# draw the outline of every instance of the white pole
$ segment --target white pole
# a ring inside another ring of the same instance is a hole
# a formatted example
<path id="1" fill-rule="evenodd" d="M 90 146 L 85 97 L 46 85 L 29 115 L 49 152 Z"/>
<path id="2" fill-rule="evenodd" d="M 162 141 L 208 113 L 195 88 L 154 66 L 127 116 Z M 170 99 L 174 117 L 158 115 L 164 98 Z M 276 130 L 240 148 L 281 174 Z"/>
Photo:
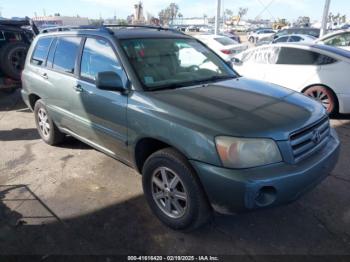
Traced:
<path id="1" fill-rule="evenodd" d="M 217 0 L 217 9 L 215 21 L 215 33 L 216 35 L 219 34 L 220 25 L 220 21 L 221 7 L 221 0 Z"/>
<path id="2" fill-rule="evenodd" d="M 326 34 L 327 30 L 328 14 L 329 14 L 330 4 L 331 0 L 326 0 L 325 3 L 323 15 L 322 20 L 322 25 L 321 29 L 320 36 L 321 37 Z"/>

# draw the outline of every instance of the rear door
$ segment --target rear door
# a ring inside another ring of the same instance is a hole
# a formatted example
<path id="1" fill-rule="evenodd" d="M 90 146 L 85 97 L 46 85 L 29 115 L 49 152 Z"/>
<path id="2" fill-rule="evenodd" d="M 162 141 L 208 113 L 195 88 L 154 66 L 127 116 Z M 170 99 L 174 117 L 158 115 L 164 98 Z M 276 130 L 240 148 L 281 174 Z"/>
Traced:
<path id="1" fill-rule="evenodd" d="M 320 69 L 318 62 L 319 54 L 310 50 L 306 50 L 297 48 L 289 47 L 280 47 L 276 46 L 273 51 L 274 55 L 274 59 L 269 60 L 271 62 L 265 75 L 265 80 L 269 82 L 289 88 L 295 90 L 300 91 L 308 85 L 313 82 L 319 79 Z"/>
<path id="2" fill-rule="evenodd" d="M 127 151 L 126 145 L 127 141 L 127 125 L 126 117 L 128 96 L 119 92 L 102 90 L 96 88 L 96 77 L 99 72 L 113 71 L 120 75 L 124 83 L 127 84 L 127 78 L 118 59 L 115 51 L 111 43 L 106 39 L 98 37 L 86 37 L 81 56 L 79 79 L 76 90 L 72 95 L 72 112 L 76 117 L 77 123 L 74 128 L 74 133 L 81 134 L 87 139 L 100 147 L 109 153 L 119 158 L 125 158 Z"/>
<path id="3" fill-rule="evenodd" d="M 55 121 L 58 125 L 67 129 L 72 130 L 75 124 L 74 119 L 74 115 L 72 112 L 72 97 L 75 93 L 75 87 L 78 81 L 76 76 L 77 60 L 82 40 L 82 38 L 77 36 L 60 36 L 52 42 L 51 48 L 47 60 L 46 70 L 42 72 L 41 76 L 47 83 L 46 89 L 47 88 L 50 112 Z"/>

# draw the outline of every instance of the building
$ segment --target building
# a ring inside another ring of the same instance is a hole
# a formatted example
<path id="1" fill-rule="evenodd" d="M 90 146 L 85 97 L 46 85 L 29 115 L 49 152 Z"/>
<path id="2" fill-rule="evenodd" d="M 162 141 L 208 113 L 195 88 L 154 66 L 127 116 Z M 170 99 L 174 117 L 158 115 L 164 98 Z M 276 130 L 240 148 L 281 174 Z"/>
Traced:
<path id="1" fill-rule="evenodd" d="M 76 17 L 62 16 L 57 15 L 55 16 L 48 16 L 36 17 L 32 18 L 32 19 L 39 28 L 43 28 L 59 26 L 76 26 L 89 25 L 89 19 L 85 17 L 81 17 L 77 16 Z"/>

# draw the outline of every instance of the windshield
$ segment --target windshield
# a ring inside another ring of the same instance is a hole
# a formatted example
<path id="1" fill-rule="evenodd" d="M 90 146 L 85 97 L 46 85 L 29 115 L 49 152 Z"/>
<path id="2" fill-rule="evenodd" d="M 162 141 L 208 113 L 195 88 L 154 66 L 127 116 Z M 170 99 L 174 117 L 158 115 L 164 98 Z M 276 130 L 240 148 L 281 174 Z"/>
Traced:
<path id="1" fill-rule="evenodd" d="M 127 39 L 121 41 L 122 46 L 128 57 L 130 62 L 144 87 L 146 91 L 158 90 L 183 87 L 185 86 L 228 79 L 237 77 L 235 73 L 228 65 L 209 49 L 194 39 Z"/>

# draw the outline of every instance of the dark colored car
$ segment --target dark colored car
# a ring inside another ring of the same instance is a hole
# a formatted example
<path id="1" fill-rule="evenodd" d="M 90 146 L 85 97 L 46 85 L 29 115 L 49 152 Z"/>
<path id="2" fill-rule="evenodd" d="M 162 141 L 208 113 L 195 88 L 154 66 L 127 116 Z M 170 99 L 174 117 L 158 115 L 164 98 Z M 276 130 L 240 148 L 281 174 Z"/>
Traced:
<path id="1" fill-rule="evenodd" d="M 7 91 L 12 91 L 16 88 L 20 86 L 21 73 L 23 69 L 26 56 L 29 46 L 33 39 L 35 34 L 32 29 L 32 23 L 27 19 L 23 20 L 0 20 L 0 90 Z"/>
<path id="2" fill-rule="evenodd" d="M 27 105 L 33 110 L 39 134 L 46 143 L 53 145 L 61 143 L 67 134 L 76 138 L 136 169 L 142 176 L 145 197 L 154 213 L 162 222 L 174 229 L 193 229 L 208 221 L 213 210 L 224 213 L 270 207 L 294 200 L 323 180 L 335 166 L 339 153 L 339 142 L 336 132 L 331 127 L 324 107 L 319 103 L 301 94 L 278 86 L 241 77 L 222 59 L 198 40 L 176 31 L 157 28 L 114 27 L 89 30 L 43 34 L 36 38 L 29 51 L 22 77 L 23 83 L 22 96 Z"/>
<path id="3" fill-rule="evenodd" d="M 226 31 L 222 34 L 222 35 L 226 36 L 239 43 L 241 43 L 241 39 L 239 35 L 238 36 L 234 30 L 228 30 Z"/>

